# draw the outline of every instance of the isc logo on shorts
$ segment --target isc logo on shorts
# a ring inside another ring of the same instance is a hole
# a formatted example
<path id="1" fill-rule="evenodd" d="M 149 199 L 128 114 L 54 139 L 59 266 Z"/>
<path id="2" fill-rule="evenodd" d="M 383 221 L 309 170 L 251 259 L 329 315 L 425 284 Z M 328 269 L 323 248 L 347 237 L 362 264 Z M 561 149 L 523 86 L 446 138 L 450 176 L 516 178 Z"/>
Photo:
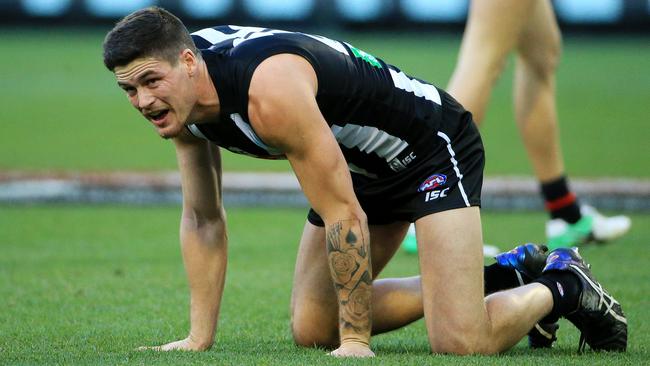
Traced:
<path id="1" fill-rule="evenodd" d="M 393 171 L 398 172 L 403 170 L 407 168 L 407 165 L 414 161 L 417 156 L 413 153 L 415 152 L 411 152 L 401 160 L 399 158 L 395 158 L 389 162 L 389 166 Z"/>
<path id="2" fill-rule="evenodd" d="M 425 198 L 425 202 L 427 202 L 438 199 L 439 198 L 446 197 L 448 192 L 450 188 L 446 188 L 441 190 L 437 190 L 427 191 Z"/>

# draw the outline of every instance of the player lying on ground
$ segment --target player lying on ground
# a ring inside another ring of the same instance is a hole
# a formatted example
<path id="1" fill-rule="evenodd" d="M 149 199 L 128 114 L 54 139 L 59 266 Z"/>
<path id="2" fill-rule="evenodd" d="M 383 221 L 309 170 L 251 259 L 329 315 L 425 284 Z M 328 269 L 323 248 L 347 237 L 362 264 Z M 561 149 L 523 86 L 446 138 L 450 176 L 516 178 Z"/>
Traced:
<path id="1" fill-rule="evenodd" d="M 186 339 L 164 345 L 158 349 L 206 349 L 213 343 L 225 277 L 227 234 L 221 194 L 221 167 L 218 147 L 261 158 L 287 158 L 311 206 L 300 243 L 291 303 L 293 336 L 298 345 L 339 347 L 331 353 L 338 356 L 371 356 L 370 335 L 406 325 L 424 315 L 431 348 L 434 352 L 461 354 L 504 352 L 528 333 L 538 321 L 552 322 L 560 316 L 572 316 L 593 349 L 625 349 L 627 324 L 619 305 L 590 278 L 589 270 L 572 250 L 559 251 L 547 259 L 545 272 L 532 283 L 485 297 L 481 229 L 479 209 L 484 159 L 482 142 L 470 115 L 451 96 L 348 44 L 319 36 L 259 28 L 224 26 L 204 29 L 190 36 L 182 23 L 168 12 L 156 7 L 135 12 L 119 22 L 104 40 L 104 61 L 135 108 L 155 127 L 159 135 L 174 142 L 182 180 L 183 206 L 181 225 L 182 250 L 191 290 L 191 331 Z M 420 257 L 421 277 L 373 281 L 398 248 L 410 221 L 416 224 Z"/>

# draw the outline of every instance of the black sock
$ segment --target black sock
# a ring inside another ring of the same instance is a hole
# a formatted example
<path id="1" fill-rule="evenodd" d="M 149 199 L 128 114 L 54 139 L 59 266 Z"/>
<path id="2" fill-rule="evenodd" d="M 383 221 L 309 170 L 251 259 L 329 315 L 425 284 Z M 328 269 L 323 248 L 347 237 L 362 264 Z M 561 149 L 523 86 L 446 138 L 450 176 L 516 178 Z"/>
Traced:
<path id="1" fill-rule="evenodd" d="M 484 285 L 486 295 L 496 292 L 512 288 L 518 287 L 522 285 L 519 280 L 517 275 L 517 271 L 513 269 L 500 266 L 496 263 L 489 266 L 484 266 Z M 523 275 L 521 276 L 525 283 L 530 282 L 530 279 Z"/>
<path id="2" fill-rule="evenodd" d="M 547 182 L 541 184 L 541 191 L 545 202 L 545 206 L 552 219 L 560 218 L 571 224 L 576 223 L 582 217 L 580 211 L 578 201 L 574 193 L 569 190 L 568 183 L 565 176 L 561 176 L 560 178 Z"/>
<path id="3" fill-rule="evenodd" d="M 570 272 L 560 271 L 552 271 L 543 274 L 541 277 L 533 281 L 544 285 L 551 291 L 553 298 L 553 308 L 550 314 L 541 321 L 547 323 L 552 323 L 557 321 L 559 317 L 570 313 L 577 309 L 579 297 L 582 290 L 582 285 L 577 275 Z"/>

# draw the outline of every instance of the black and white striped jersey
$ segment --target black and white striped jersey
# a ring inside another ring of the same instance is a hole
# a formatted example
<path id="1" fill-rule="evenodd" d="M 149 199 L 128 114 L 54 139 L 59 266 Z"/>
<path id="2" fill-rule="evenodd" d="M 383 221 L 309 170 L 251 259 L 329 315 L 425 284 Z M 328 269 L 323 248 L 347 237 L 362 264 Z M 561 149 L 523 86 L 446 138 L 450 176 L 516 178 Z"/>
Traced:
<path id="1" fill-rule="evenodd" d="M 192 34 L 195 44 L 200 49 L 220 98 L 222 113 L 217 123 L 187 125 L 189 130 L 195 136 L 207 139 L 233 152 L 271 159 L 283 158 L 282 153 L 262 141 L 251 127 L 248 116 L 248 90 L 254 70 L 265 59 L 276 54 L 287 53 L 300 55 L 312 64 L 318 79 L 317 103 L 344 155 L 351 171 L 371 177 L 388 176 L 410 168 L 434 152 L 433 146 L 439 143 L 436 133 L 443 123 L 443 104 L 454 99 L 432 85 L 407 75 L 397 68 L 347 43 L 309 34 L 270 29 L 229 25 L 203 29 Z"/>

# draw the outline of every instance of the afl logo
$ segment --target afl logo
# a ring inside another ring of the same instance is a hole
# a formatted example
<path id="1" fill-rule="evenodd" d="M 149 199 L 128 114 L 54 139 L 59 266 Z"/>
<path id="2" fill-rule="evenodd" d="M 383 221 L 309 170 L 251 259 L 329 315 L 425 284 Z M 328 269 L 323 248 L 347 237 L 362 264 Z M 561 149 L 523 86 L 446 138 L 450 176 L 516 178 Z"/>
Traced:
<path id="1" fill-rule="evenodd" d="M 447 179 L 446 175 L 442 174 L 434 174 L 427 178 L 420 186 L 418 190 L 420 192 L 422 192 L 432 190 L 445 184 Z"/>

